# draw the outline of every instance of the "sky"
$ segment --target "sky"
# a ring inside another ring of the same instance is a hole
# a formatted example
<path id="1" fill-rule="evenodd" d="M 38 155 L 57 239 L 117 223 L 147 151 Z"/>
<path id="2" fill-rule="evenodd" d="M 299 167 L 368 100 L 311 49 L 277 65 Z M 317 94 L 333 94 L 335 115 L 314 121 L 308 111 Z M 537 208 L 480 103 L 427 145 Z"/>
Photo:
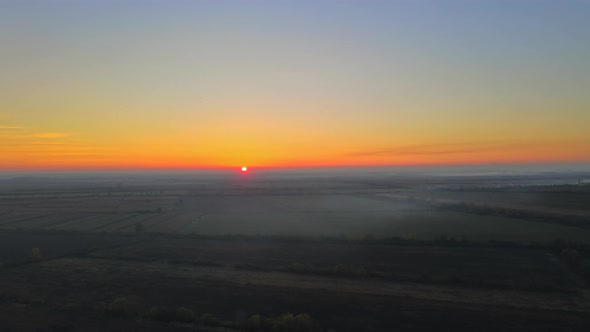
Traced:
<path id="1" fill-rule="evenodd" d="M 590 0 L 263 0 L 0 0 L 0 170 L 70 169 L 159 169 L 198 168 L 356 166 L 590 162 Z"/>

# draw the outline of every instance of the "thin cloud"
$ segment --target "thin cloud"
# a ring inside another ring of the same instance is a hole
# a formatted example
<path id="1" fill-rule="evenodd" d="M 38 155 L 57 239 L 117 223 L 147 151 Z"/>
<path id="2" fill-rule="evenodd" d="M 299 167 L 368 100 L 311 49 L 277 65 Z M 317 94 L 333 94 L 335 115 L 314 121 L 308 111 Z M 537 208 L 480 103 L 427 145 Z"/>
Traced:
<path id="1" fill-rule="evenodd" d="M 360 157 L 371 156 L 403 156 L 426 155 L 447 155 L 473 153 L 496 151 L 507 148 L 515 147 L 517 145 L 524 146 L 529 144 L 517 144 L 495 143 L 462 143 L 458 144 L 439 144 L 417 145 L 404 146 L 388 149 L 365 151 L 358 151 L 347 155 Z"/>
<path id="2" fill-rule="evenodd" d="M 60 160 L 64 162 L 75 162 L 107 159 L 112 156 L 118 153 L 110 148 L 99 146 L 83 140 L 78 134 L 58 131 L 37 131 L 31 128 L 26 127 L 6 126 L 0 126 L 0 154 L 9 159 L 7 160 L 28 160 L 43 163 L 49 160 Z M 0 161 L 0 168 L 6 166 Z"/>
<path id="3" fill-rule="evenodd" d="M 37 133 L 30 135 L 30 137 L 35 138 L 63 138 L 72 136 L 73 135 L 69 133 L 57 132 L 47 132 L 43 133 Z"/>

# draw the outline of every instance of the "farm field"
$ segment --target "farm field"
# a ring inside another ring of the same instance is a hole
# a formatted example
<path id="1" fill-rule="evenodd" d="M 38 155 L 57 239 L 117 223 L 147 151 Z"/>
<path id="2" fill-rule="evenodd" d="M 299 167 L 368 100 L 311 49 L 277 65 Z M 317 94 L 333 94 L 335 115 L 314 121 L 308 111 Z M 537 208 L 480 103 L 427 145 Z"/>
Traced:
<path id="1" fill-rule="evenodd" d="M 425 282 L 438 284 L 474 285 L 485 288 L 564 291 L 577 289 L 582 286 L 576 276 L 564 270 L 559 258 L 553 253 L 544 249 L 490 248 L 449 247 L 432 245 L 424 246 L 398 246 L 371 244 L 327 243 L 320 241 L 283 243 L 279 240 L 248 238 L 244 239 L 170 238 L 163 237 L 131 245 L 95 251 L 90 256 L 96 258 L 135 261 L 168 262 L 172 264 L 179 264 L 233 267 L 241 270 L 286 272 L 307 275 L 326 275 L 343 274 L 352 277 L 370 277 L 375 280 Z"/>
<path id="2" fill-rule="evenodd" d="M 70 234 L 62 234 L 30 233 L 0 232 L 0 266 L 4 266 L 17 265 L 30 262 L 33 248 L 38 249 L 42 256 L 41 259 L 49 259 L 59 257 L 66 255 L 75 255 L 99 248 L 112 248 L 123 244 L 129 245 L 130 241 L 129 237 L 113 235 L 107 237 L 96 234 L 89 233 L 83 234 L 78 233 L 74 235 Z"/>
<path id="3" fill-rule="evenodd" d="M 27 264 L 0 269 L 0 323 L 0 327 L 7 331 L 36 330 L 44 326 L 80 331 L 118 328 L 181 331 L 188 329 L 205 331 L 222 326 L 226 331 L 241 330 L 251 316 L 278 317 L 286 313 L 308 314 L 320 330 L 353 331 L 363 330 L 372 331 L 387 330 L 394 327 L 409 331 L 419 331 L 443 325 L 454 331 L 469 331 L 481 324 L 479 330 L 533 331 L 566 328 L 570 331 L 585 331 L 589 326 L 590 297 L 583 281 L 549 249 L 461 248 L 430 245 L 413 246 L 284 241 L 279 239 L 250 239 L 203 238 L 158 235 L 154 236 L 131 236 L 116 238 L 127 242 L 108 247 L 98 247 L 83 253 L 67 254 Z M 200 318 L 187 325 L 148 316 L 156 308 L 180 308 L 188 309 L 197 316 L 215 317 L 214 321 Z M 109 308 L 120 302 L 125 303 L 124 311 L 110 312 Z M 62 235 L 47 233 L 45 242 Z M 25 318 L 35 314 L 34 322 Z M 106 240 L 114 235 L 104 234 Z"/>
<path id="4" fill-rule="evenodd" d="M 590 240 L 590 186 L 577 183 L 579 175 L 567 177 L 478 177 L 460 178 L 434 177 L 408 177 L 378 174 L 373 176 L 285 177 L 248 175 L 243 177 L 199 177 L 183 175 L 155 177 L 136 177 L 76 178 L 37 179 L 19 178 L 0 180 L 0 230 L 80 231 L 132 234 L 136 232 L 213 235 L 267 235 L 322 236 L 352 238 L 375 237 L 399 237 L 429 240 L 442 236 L 480 241 L 550 242 L 560 238 L 583 243 Z M 531 185 L 534 180 L 541 185 Z"/>
<path id="5" fill-rule="evenodd" d="M 590 187 L 578 180 L 579 175 L 521 177 L 409 177 L 379 173 L 365 176 L 287 175 L 238 175 L 234 176 L 174 174 L 77 176 L 0 178 L 0 331 L 248 331 L 276 329 L 295 320 L 308 331 L 381 331 L 386 330 L 423 331 L 444 326 L 450 331 L 552 331 L 558 329 L 583 332 L 590 328 L 590 231 L 586 201 L 590 196 Z"/>

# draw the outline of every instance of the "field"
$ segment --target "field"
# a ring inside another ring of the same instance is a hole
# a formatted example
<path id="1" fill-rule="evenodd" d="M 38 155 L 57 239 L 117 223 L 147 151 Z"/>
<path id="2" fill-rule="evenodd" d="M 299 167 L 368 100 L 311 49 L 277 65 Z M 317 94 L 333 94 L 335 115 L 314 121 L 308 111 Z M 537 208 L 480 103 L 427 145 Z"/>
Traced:
<path id="1" fill-rule="evenodd" d="M 5 331 L 41 330 L 45 325 L 57 330 L 98 331 L 103 330 L 205 330 L 222 327 L 231 331 L 243 329 L 251 316 L 276 317 L 289 313 L 309 315 L 319 330 L 352 331 L 364 330 L 371 331 L 397 329 L 417 331 L 445 326 L 446 330 L 465 331 L 476 328 L 483 331 L 523 331 L 551 330 L 564 327 L 571 331 L 585 331 L 589 326 L 590 297 L 582 279 L 550 251 L 541 249 L 461 248 L 427 245 L 392 245 L 331 243 L 252 238 L 222 239 L 159 235 L 144 237 L 127 237 L 128 245 L 119 244 L 6 268 L 0 273 L 2 325 Z M 196 318 L 196 323 L 180 324 L 175 315 L 167 319 L 149 316 L 155 308 L 187 308 Z M 60 234 L 45 234 L 47 242 Z M 215 319 L 211 321 L 198 318 L 206 315 Z M 27 234 L 11 234 L 17 239 Z M 124 302 L 122 309 L 115 305 Z M 103 234 L 107 240 L 113 235 Z"/>
<path id="2" fill-rule="evenodd" d="M 0 177 L 0 331 L 424 331 L 429 330 L 466 331 L 587 331 L 590 327 L 590 203 L 590 188 L 575 174 L 504 177 L 492 176 L 454 177 L 445 176 L 353 175 L 238 175 L 234 176 L 171 174 L 128 175 L 81 175 L 45 177 Z"/>
<path id="3" fill-rule="evenodd" d="M 318 236 L 358 238 L 367 237 L 403 237 L 429 240 L 442 236 L 482 241 L 548 242 L 558 238 L 584 242 L 590 240 L 590 186 L 578 183 L 580 174 L 558 177 L 457 177 L 349 176 L 283 176 L 256 175 L 223 177 L 178 175 L 137 176 L 62 178 L 20 178 L 0 179 L 0 229 L 126 233 L 130 234 L 139 230 L 154 233 L 224 235 L 232 234 L 263 235 Z"/>

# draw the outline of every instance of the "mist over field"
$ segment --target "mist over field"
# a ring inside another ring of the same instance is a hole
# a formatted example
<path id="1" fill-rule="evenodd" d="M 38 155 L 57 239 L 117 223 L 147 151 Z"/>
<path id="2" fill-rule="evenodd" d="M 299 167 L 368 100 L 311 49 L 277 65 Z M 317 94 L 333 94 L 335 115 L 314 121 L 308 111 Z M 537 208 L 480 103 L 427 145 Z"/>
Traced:
<path id="1" fill-rule="evenodd" d="M 588 193 L 590 175 L 584 165 L 538 165 L 534 167 L 493 165 L 489 166 L 310 169 L 229 171 L 74 172 L 4 174 L 0 181 L 0 225 L 1 229 L 133 233 L 140 227 L 143 232 L 208 235 L 236 235 L 332 237 L 359 239 L 367 237 L 385 238 L 390 237 L 431 240 L 442 236 L 481 241 L 547 242 L 561 238 L 584 242 L 590 240 Z"/>

